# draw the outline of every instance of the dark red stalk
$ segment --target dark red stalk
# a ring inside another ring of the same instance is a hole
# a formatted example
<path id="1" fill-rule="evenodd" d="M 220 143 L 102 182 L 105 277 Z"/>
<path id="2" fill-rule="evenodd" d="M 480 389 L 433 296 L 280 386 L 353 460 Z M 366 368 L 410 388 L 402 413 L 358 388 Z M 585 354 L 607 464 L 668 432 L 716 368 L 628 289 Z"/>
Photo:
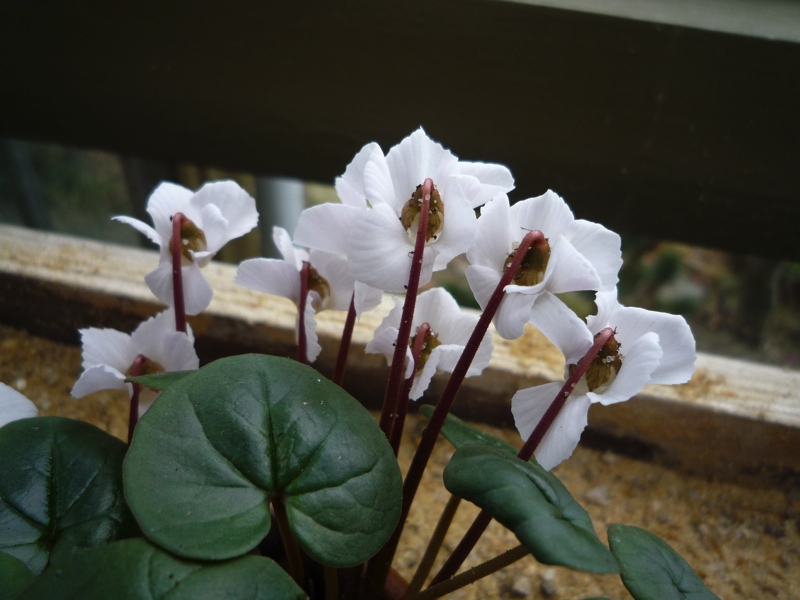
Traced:
<path id="1" fill-rule="evenodd" d="M 521 242 L 509 267 L 504 271 L 477 324 L 436 406 L 422 437 L 404 481 L 401 514 L 397 527 L 392 537 L 373 560 L 376 564 L 377 575 L 382 583 L 388 572 L 413 500 L 437 439 L 462 383 L 484 336 L 505 295 L 505 287 L 511 283 L 531 245 L 547 243 L 542 231 L 535 230 L 527 233 Z"/>
<path id="2" fill-rule="evenodd" d="M 424 323 L 418 327 L 414 345 L 412 349 L 412 358 L 414 366 L 414 371 L 411 377 L 405 380 L 401 393 L 398 404 L 397 414 L 392 429 L 390 441 L 396 457 L 398 453 L 408 409 L 410 391 L 414 381 L 419 364 L 420 357 L 426 337 L 430 331 L 430 324 Z"/>
<path id="3" fill-rule="evenodd" d="M 139 399 L 141 389 L 141 385 L 137 383 L 132 383 L 132 392 L 130 400 L 129 415 L 128 440 L 129 445 L 132 439 L 135 428 L 138 421 Z M 142 366 L 146 358 L 140 353 L 133 362 L 130 371 L 130 377 L 136 377 L 140 375 Z"/>
<path id="4" fill-rule="evenodd" d="M 354 302 L 355 293 L 351 299 L 342 334 L 334 372 L 332 381 L 341 387 L 343 384 L 344 377 L 356 316 L 356 312 Z"/>
<path id="5" fill-rule="evenodd" d="M 176 330 L 183 333 L 187 332 L 185 305 L 182 274 L 182 235 L 181 230 L 182 222 L 185 217 L 182 213 L 178 212 L 173 215 L 172 222 L 172 234 L 170 246 L 172 265 L 173 294 L 176 326 Z"/>
<path id="6" fill-rule="evenodd" d="M 398 398 L 403 379 L 406 350 L 408 345 L 419 286 L 429 215 L 431 195 L 433 191 L 433 181 L 428 177 L 423 183 L 422 194 L 422 203 L 419 215 L 417 233 L 410 271 L 408 284 L 392 363 L 380 419 L 380 426 L 389 439 L 391 435 L 392 426 L 397 410 Z"/>
<path id="7" fill-rule="evenodd" d="M 308 364 L 307 343 L 305 321 L 305 312 L 308 299 L 308 285 L 309 269 L 310 265 L 307 261 L 303 261 L 300 273 L 300 292 L 298 302 L 298 348 L 297 361 L 303 364 Z"/>
<path id="8" fill-rule="evenodd" d="M 568 398 L 589 367 L 613 333 L 612 328 L 605 328 L 596 337 L 593 345 L 587 353 L 579 362 L 562 387 L 518 454 L 518 458 L 527 461 L 531 458 Z M 451 578 L 463 563 L 493 518 L 487 512 L 482 510 L 460 542 L 433 580 L 431 586 Z"/>

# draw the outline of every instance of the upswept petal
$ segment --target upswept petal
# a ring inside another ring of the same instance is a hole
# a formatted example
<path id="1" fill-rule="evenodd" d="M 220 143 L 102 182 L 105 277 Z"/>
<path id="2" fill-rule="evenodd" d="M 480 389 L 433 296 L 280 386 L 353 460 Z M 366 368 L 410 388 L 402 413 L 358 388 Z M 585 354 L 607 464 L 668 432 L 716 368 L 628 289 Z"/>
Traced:
<path id="1" fill-rule="evenodd" d="M 410 244 L 405 230 L 391 207 L 381 203 L 366 211 L 358 221 L 348 239 L 348 253 L 349 267 L 354 279 L 384 291 L 403 293 L 408 283 L 411 265 L 413 248 Z M 430 281 L 434 259 L 426 247 L 419 286 Z"/>
<path id="2" fill-rule="evenodd" d="M 358 316 L 377 307 L 382 302 L 383 293 L 381 290 L 367 285 L 361 282 L 356 281 L 354 291 L 354 305 Z"/>
<path id="3" fill-rule="evenodd" d="M 325 304 L 325 309 L 338 310 L 348 310 L 353 296 L 355 282 L 348 269 L 346 259 L 342 256 L 312 249 L 309 260 L 311 265 L 328 283 L 331 295 Z"/>
<path id="4" fill-rule="evenodd" d="M 130 395 L 131 385 L 124 382 L 125 377 L 122 373 L 106 364 L 98 364 L 90 367 L 85 370 L 73 387 L 71 395 L 76 398 L 81 398 L 87 395 L 98 391 L 112 389 L 127 389 Z"/>
<path id="5" fill-rule="evenodd" d="M 584 322 L 561 300 L 549 292 L 545 292 L 538 297 L 530 314 L 530 323 L 562 351 L 566 359 L 566 364 L 576 364 L 586 354 L 593 344 L 593 336 Z"/>
<path id="6" fill-rule="evenodd" d="M 234 279 L 234 283 L 250 289 L 291 299 L 296 305 L 299 301 L 300 289 L 300 272 L 291 263 L 284 260 L 276 259 L 255 258 L 243 261 L 239 266 Z"/>
<path id="7" fill-rule="evenodd" d="M 482 309 L 485 309 L 486 305 L 494 292 L 500 280 L 501 276 L 499 272 L 488 266 L 472 264 L 465 269 L 465 274 L 470 288 L 476 300 Z"/>
<path id="8" fill-rule="evenodd" d="M 535 457 L 542 467 L 548 470 L 552 469 L 572 454 L 578 444 L 581 434 L 588 422 L 589 399 L 585 396 L 571 396 L 567 400 L 535 451 Z M 522 390 L 516 393 L 512 399 L 512 411 L 515 420 L 515 424 L 523 439 L 527 440 L 559 392 L 563 384 L 556 382 Z"/>
<path id="9" fill-rule="evenodd" d="M 531 312 L 536 301 L 537 296 L 522 294 L 512 294 L 506 293 L 493 320 L 496 329 L 499 335 L 505 339 L 511 340 L 516 339 L 523 335 L 524 331 L 524 327 L 530 318 Z"/>
<path id="10" fill-rule="evenodd" d="M 203 230 L 206 240 L 207 251 L 192 253 L 196 261 L 205 258 L 210 259 L 217 252 L 232 238 L 228 236 L 229 221 L 218 206 L 214 204 L 207 204 L 201 208 L 201 218 L 200 222 L 196 224 Z"/>
<path id="11" fill-rule="evenodd" d="M 366 145 L 359 151 L 348 165 L 343 175 L 335 179 L 335 189 L 342 203 L 356 208 L 363 209 L 367 208 L 368 195 L 365 186 L 364 168 L 371 160 L 378 160 L 385 163 L 383 152 L 377 143 L 373 142 Z M 387 179 L 388 177 L 388 166 L 387 169 Z"/>
<path id="12" fill-rule="evenodd" d="M 194 336 L 175 331 L 177 332 L 171 332 L 164 336 L 161 345 L 162 359 L 158 362 L 169 372 L 176 371 L 191 370 L 195 370 L 199 368 L 199 360 L 194 347 Z M 189 334 L 191 334 L 191 329 L 189 328 Z"/>
<path id="13" fill-rule="evenodd" d="M 203 311 L 210 303 L 213 296 L 213 290 L 203 276 L 198 264 L 194 262 L 190 265 L 182 267 L 182 271 L 185 305 L 185 311 L 187 315 L 195 315 Z M 157 268 L 145 277 L 145 281 L 156 297 L 168 306 L 173 306 L 174 302 L 171 264 L 163 261 Z"/>
<path id="14" fill-rule="evenodd" d="M 205 183 L 194 195 L 191 201 L 192 205 L 197 206 L 200 210 L 209 205 L 216 205 L 227 222 L 227 226 L 225 230 L 225 242 L 244 235 L 254 228 L 258 222 L 258 214 L 255 201 L 248 193 L 235 182 L 230 180 Z M 208 237 L 210 225 L 204 221 L 203 224 Z"/>
<path id="15" fill-rule="evenodd" d="M 140 354 L 158 363 L 167 371 L 185 370 L 196 369 L 200 366 L 194 347 L 194 336 L 191 328 L 187 326 L 187 333 L 178 332 L 175 328 L 175 317 L 174 310 L 168 309 L 141 323 L 131 335 L 131 345 L 138 356 Z"/>
<path id="16" fill-rule="evenodd" d="M 509 169 L 503 165 L 492 163 L 460 161 L 458 163 L 458 172 L 463 175 L 468 175 L 477 179 L 481 186 L 474 196 L 470 196 L 473 208 L 481 206 L 500 193 L 506 193 L 514 189 L 514 179 Z"/>
<path id="17" fill-rule="evenodd" d="M 35 404 L 22 394 L 4 383 L 0 383 L 0 427 L 17 420 L 34 417 L 38 416 L 38 410 Z"/>
<path id="18" fill-rule="evenodd" d="M 171 218 L 176 212 L 181 212 L 194 221 L 200 218 L 200 211 L 190 206 L 190 201 L 194 195 L 192 191 L 182 186 L 169 182 L 161 182 L 149 197 L 146 210 L 152 219 L 155 229 L 165 243 L 171 238 L 172 232 Z"/>
<path id="19" fill-rule="evenodd" d="M 397 198 L 395 194 L 395 190 L 390 171 L 385 158 L 381 153 L 376 153 L 364 167 L 363 173 L 364 183 L 364 188 L 366 195 L 366 203 L 371 206 L 377 203 L 384 203 L 393 207 L 398 213 L 403 205 L 411 196 L 411 191 L 406 198 Z"/>
<path id="20" fill-rule="evenodd" d="M 426 244 L 425 254 L 431 253 L 434 257 L 434 270 L 443 270 L 454 257 L 468 251 L 473 244 L 477 234 L 477 221 L 474 211 L 470 206 L 458 182 L 454 181 L 448 188 L 447 198 L 442 198 L 445 206 L 443 228 L 438 241 Z"/>
<path id="21" fill-rule="evenodd" d="M 416 372 L 409 393 L 409 399 L 415 401 L 422 397 L 429 385 L 439 366 L 439 362 L 442 354 L 437 347 L 431 353 L 420 371 Z"/>
<path id="22" fill-rule="evenodd" d="M 299 245 L 336 254 L 347 255 L 347 239 L 361 216 L 368 209 L 340 204 L 327 203 L 307 208 L 301 213 L 294 234 L 294 242 Z"/>
<path id="23" fill-rule="evenodd" d="M 125 371 L 132 365 L 138 353 L 133 347 L 130 335 L 113 329 L 86 328 L 80 330 L 82 345 L 83 369 L 100 364 L 108 364 L 120 371 Z"/>
<path id="24" fill-rule="evenodd" d="M 499 273 L 503 268 L 505 261 L 513 249 L 513 242 L 517 240 L 516 231 L 513 231 L 510 219 L 510 206 L 508 198 L 504 193 L 496 196 L 481 208 L 480 216 L 477 221 L 477 233 L 475 242 L 467 253 L 467 258 L 471 265 L 478 265 L 492 268 Z"/>
<path id="25" fill-rule="evenodd" d="M 432 178 L 434 185 L 442 186 L 450 175 L 458 172 L 458 162 L 456 157 L 438 143 L 431 140 L 421 127 L 420 128 L 390 149 L 386 156 L 386 162 L 389 168 L 394 189 L 394 195 L 395 209 L 398 213 L 403 204 L 410 198 L 417 186 L 422 184 L 426 178 Z"/>
<path id="26" fill-rule="evenodd" d="M 655 333 L 651 332 L 643 335 L 637 339 L 627 348 L 621 346 L 622 360 L 622 368 L 606 390 L 590 392 L 587 395 L 592 402 L 598 402 L 604 405 L 609 405 L 626 401 L 638 393 L 651 379 L 652 374 L 657 368 L 662 356 L 662 351 L 659 345 L 659 336 Z"/>
<path id="27" fill-rule="evenodd" d="M 287 231 L 283 228 L 278 226 L 273 226 L 273 242 L 285 261 L 291 265 L 298 271 L 302 268 L 302 262 L 308 260 L 308 253 L 302 250 L 297 248 L 293 245 L 292 240 Z"/>
<path id="28" fill-rule="evenodd" d="M 600 279 L 600 291 L 608 291 L 614 289 L 619 279 L 618 275 L 622 265 L 621 244 L 621 239 L 619 235 L 598 224 L 580 219 L 572 222 L 567 229 L 565 236 L 579 253 L 586 257 L 592 264 Z"/>
<path id="29" fill-rule="evenodd" d="M 131 226 L 144 235 L 154 243 L 160 246 L 162 245 L 162 236 L 153 228 L 140 220 L 125 216 L 115 216 L 111 219 Z"/>
<path id="30" fill-rule="evenodd" d="M 553 238 L 565 232 L 574 219 L 573 213 L 562 198 L 549 189 L 545 194 L 514 203 L 510 209 L 510 218 L 512 223 L 520 227 L 519 236 L 515 240 L 520 242 L 526 231 L 539 230 L 548 238 Z"/>
<path id="31" fill-rule="evenodd" d="M 391 365 L 393 358 L 395 345 L 398 334 L 398 329 L 394 326 L 388 325 L 379 331 L 377 329 L 373 339 L 365 346 L 365 352 L 373 354 L 383 354 L 386 358 L 388 365 Z M 407 347 L 404 371 L 404 378 L 407 379 L 413 375 L 414 371 L 413 355 L 410 347 Z M 381 324 L 386 323 L 386 318 Z"/>
<path id="32" fill-rule="evenodd" d="M 571 243 L 563 236 L 558 236 L 551 244 L 551 257 L 546 269 L 544 282 L 547 289 L 554 293 L 561 293 L 585 290 L 596 290 L 601 284 L 600 279 L 590 260 L 585 256 L 577 251 Z"/>
<path id="33" fill-rule="evenodd" d="M 311 302 L 307 302 L 305 306 L 304 319 L 306 338 L 306 352 L 309 363 L 313 363 L 317 358 L 321 351 L 321 345 L 319 344 L 318 337 L 316 330 L 315 310 Z M 295 330 L 296 332 L 296 340 L 299 340 L 299 321 L 300 315 L 298 311 Z"/>

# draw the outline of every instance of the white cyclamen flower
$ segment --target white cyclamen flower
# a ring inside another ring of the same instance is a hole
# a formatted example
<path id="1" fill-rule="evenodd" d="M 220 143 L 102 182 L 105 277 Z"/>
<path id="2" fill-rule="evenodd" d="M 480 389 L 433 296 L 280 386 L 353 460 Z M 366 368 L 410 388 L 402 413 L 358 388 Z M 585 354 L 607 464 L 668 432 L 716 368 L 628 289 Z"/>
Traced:
<path id="1" fill-rule="evenodd" d="M 169 306 L 173 305 L 172 261 L 170 248 L 173 230 L 172 217 L 177 213 L 182 213 L 189 221 L 184 221 L 181 231 L 182 257 L 182 270 L 186 313 L 190 315 L 198 314 L 208 306 L 213 295 L 211 288 L 200 271 L 226 243 L 249 232 L 257 225 L 258 217 L 254 199 L 234 181 L 219 181 L 205 184 L 197 193 L 178 185 L 165 182 L 158 186 L 148 200 L 147 211 L 153 220 L 154 228 L 136 219 L 120 215 L 113 219 L 132 226 L 160 246 L 161 255 L 158 268 L 147 275 L 145 280 L 156 297 Z"/>
<path id="2" fill-rule="evenodd" d="M 507 168 L 500 165 L 459 161 L 454 155 L 432 140 L 420 128 L 384 155 L 376 143 L 369 144 L 358 153 L 341 178 L 337 179 L 336 187 L 343 204 L 314 207 L 301 219 L 296 232 L 296 241 L 306 246 L 346 255 L 349 269 L 356 280 L 385 291 L 403 292 L 408 282 L 419 219 L 422 184 L 430 177 L 435 187 L 432 194 L 420 286 L 430 280 L 432 271 L 444 269 L 452 258 L 466 251 L 475 238 L 475 209 L 497 193 L 513 189 L 513 179 Z"/>
<path id="3" fill-rule="evenodd" d="M 450 294 L 441 288 L 434 288 L 419 295 L 412 324 L 412 334 L 406 354 L 405 378 L 415 377 L 408 397 L 414 401 L 422 396 L 436 372 L 452 372 L 477 324 L 479 317 L 462 311 Z M 395 297 L 395 306 L 378 328 L 373 339 L 364 350 L 369 353 L 385 354 L 388 364 L 392 363 L 404 301 Z M 488 366 L 493 349 L 491 334 L 487 330 L 466 376 L 477 376 Z M 423 344 L 419 363 L 415 367 L 411 351 L 420 327 L 424 323 L 429 324 L 430 330 Z"/>
<path id="4" fill-rule="evenodd" d="M 3 383 L 0 383 L 0 427 L 17 420 L 38 416 L 38 410 L 34 403 L 25 396 L 11 387 Z"/>
<path id="5" fill-rule="evenodd" d="M 284 259 L 270 259 L 260 258 L 243 261 L 238 268 L 234 281 L 238 284 L 251 289 L 287 298 L 299 306 L 301 286 L 301 271 L 304 261 L 309 263 L 308 299 L 305 309 L 305 325 L 308 361 L 314 362 L 321 350 L 316 332 L 315 313 L 325 309 L 348 310 L 356 283 L 348 271 L 346 261 L 343 256 L 315 250 L 309 253 L 294 246 L 287 231 L 279 227 L 273 227 L 273 240 Z M 380 290 L 370 290 L 361 301 L 369 309 L 374 308 L 381 300 Z"/>
<path id="6" fill-rule="evenodd" d="M 531 322 L 565 354 L 566 366 L 565 377 L 593 345 L 594 336 L 606 328 L 612 328 L 614 333 L 576 386 L 535 452 L 536 458 L 544 468 L 551 469 L 572 454 L 587 423 L 588 409 L 593 402 L 608 405 L 625 401 L 637 394 L 647 384 L 676 384 L 688 382 L 695 369 L 695 342 L 687 322 L 680 316 L 619 305 L 615 291 L 597 294 L 598 315 L 587 318 L 588 326 L 552 295 L 545 295 L 538 301 L 549 305 L 541 312 L 535 312 Z M 524 440 L 528 438 L 562 387 L 564 382 L 556 382 L 518 391 L 512 399 L 512 410 L 517 427 Z"/>
<path id="7" fill-rule="evenodd" d="M 194 348 L 194 338 L 190 327 L 186 333 L 176 332 L 174 311 L 169 309 L 143 322 L 131 335 L 112 329 L 89 328 L 80 330 L 82 342 L 83 367 L 84 371 L 74 386 L 71 395 L 80 398 L 97 391 L 111 389 L 127 389 L 130 396 L 133 384 L 125 383 L 125 378 L 131 376 L 131 368 L 139 355 L 146 357 L 140 375 L 198 369 L 199 361 Z"/>
<path id="8" fill-rule="evenodd" d="M 508 197 L 500 194 L 483 207 L 479 218 L 477 239 L 467 255 L 470 265 L 466 270 L 467 279 L 474 295 L 481 307 L 485 307 L 524 236 L 530 231 L 541 231 L 547 239 L 549 248 L 531 248 L 511 284 L 505 287 L 506 294 L 493 321 L 498 332 L 504 339 L 514 339 L 522 335 L 538 297 L 544 292 L 559 293 L 583 290 L 607 291 L 614 289 L 622 262 L 619 236 L 598 224 L 582 220 L 576 220 L 565 202 L 555 192 L 549 191 L 541 196 L 521 201 L 510 207 Z"/>

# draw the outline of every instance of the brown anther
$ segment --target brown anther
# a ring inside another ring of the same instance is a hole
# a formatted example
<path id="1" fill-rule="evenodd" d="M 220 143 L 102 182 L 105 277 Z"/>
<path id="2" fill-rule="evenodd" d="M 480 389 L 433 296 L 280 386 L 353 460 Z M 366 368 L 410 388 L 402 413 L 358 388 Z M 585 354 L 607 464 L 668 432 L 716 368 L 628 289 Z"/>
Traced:
<path id="1" fill-rule="evenodd" d="M 437 189 L 433 187 L 429 203 L 428 220 L 425 236 L 426 243 L 437 239 L 443 227 L 444 213 L 444 206 L 440 195 Z M 402 209 L 400 219 L 402 224 L 406 231 L 410 234 L 416 235 L 423 198 L 422 196 L 423 186 L 419 184 L 411 197 L 405 204 Z"/>
<path id="2" fill-rule="evenodd" d="M 309 265 L 308 270 L 308 288 L 309 292 L 314 291 L 319 295 L 319 300 L 314 303 L 315 310 L 319 310 L 325 306 L 326 302 L 330 296 L 330 286 L 326 279 L 321 276 L 316 269 Z"/>
<path id="3" fill-rule="evenodd" d="M 419 357 L 416 364 L 415 372 L 420 372 L 425 365 L 433 350 L 441 344 L 436 335 L 436 334 L 429 329 L 428 328 L 423 339 Z M 418 333 L 410 337 L 409 346 L 413 349 L 418 335 Z"/>
<path id="4" fill-rule="evenodd" d="M 206 238 L 204 232 L 191 220 L 183 216 L 180 223 L 181 247 L 181 253 L 183 258 L 192 263 L 193 259 L 191 252 L 198 252 L 206 250 L 207 246 Z"/>
<path id="5" fill-rule="evenodd" d="M 138 372 L 134 374 L 133 369 L 134 365 L 133 364 L 125 371 L 125 377 L 144 376 L 162 373 L 166 371 L 162 365 L 155 361 L 143 356 L 139 361 Z"/>
<path id="6" fill-rule="evenodd" d="M 551 252 L 549 243 L 546 238 L 542 238 L 540 242 L 532 244 L 527 251 L 513 280 L 513 284 L 524 286 L 531 286 L 539 284 L 543 281 L 546 269 L 550 258 Z M 516 247 L 509 255 L 504 262 L 504 272 L 510 268 L 516 254 L 517 250 Z"/>
<path id="7" fill-rule="evenodd" d="M 611 335 L 588 368 L 585 374 L 586 383 L 589 391 L 593 391 L 600 387 L 610 383 L 619 372 L 622 365 L 622 357 L 619 351 L 621 345 L 616 339 L 614 335 Z M 571 375 L 577 365 L 569 365 L 569 371 Z"/>

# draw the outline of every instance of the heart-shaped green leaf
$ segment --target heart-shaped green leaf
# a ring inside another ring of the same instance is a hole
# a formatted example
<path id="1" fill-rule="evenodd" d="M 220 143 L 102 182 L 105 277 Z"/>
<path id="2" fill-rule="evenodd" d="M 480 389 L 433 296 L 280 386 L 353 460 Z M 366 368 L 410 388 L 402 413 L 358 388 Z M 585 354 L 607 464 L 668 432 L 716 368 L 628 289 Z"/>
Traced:
<path id="1" fill-rule="evenodd" d="M 469 445 L 480 445 L 493 447 L 510 453 L 513 455 L 518 455 L 518 449 L 494 436 L 469 425 L 454 415 L 448 414 L 441 432 L 448 441 L 457 449 Z M 419 409 L 424 416 L 429 419 L 433 413 L 434 407 L 430 405 L 422 405 Z"/>
<path id="2" fill-rule="evenodd" d="M 351 396 L 307 366 L 279 357 L 248 355 L 217 360 L 169 387 L 139 422 L 124 468 L 125 495 L 142 529 L 150 540 L 181 556 L 215 560 L 238 556 L 250 550 L 266 535 L 271 525 L 269 500 L 277 496 L 285 503 L 289 524 L 302 548 L 314 559 L 333 566 L 351 566 L 367 560 L 387 541 L 399 518 L 402 476 L 391 448 L 369 412 Z"/>
<path id="3" fill-rule="evenodd" d="M 165 390 L 173 384 L 181 380 L 185 377 L 195 372 L 194 370 L 188 370 L 184 371 L 176 371 L 166 372 L 127 378 L 126 381 L 136 383 L 154 390 L 162 391 Z"/>
<path id="4" fill-rule="evenodd" d="M 505 450 L 484 446 L 468 445 L 457 450 L 444 472 L 444 484 L 450 492 L 468 500 L 485 510 L 501 523 L 513 531 L 518 538 L 541 563 L 559 565 L 597 573 L 617 573 L 618 569 L 615 559 L 595 534 L 589 515 L 573 498 L 557 478 L 534 463 L 522 461 Z"/>
<path id="5" fill-rule="evenodd" d="M 58 417 L 38 417 L 11 422 L 0 429 L 0 550 L 20 559 L 36 574 L 44 570 L 49 561 L 78 547 L 93 546 L 140 534 L 124 500 L 122 489 L 121 466 L 127 447 L 122 441 L 87 423 Z"/>
<path id="6" fill-rule="evenodd" d="M 0 600 L 14 600 L 34 579 L 34 575 L 22 561 L 4 552 L 0 552 Z"/>
<path id="7" fill-rule="evenodd" d="M 248 556 L 221 563 L 202 563 L 178 559 L 141 538 L 137 538 L 79 551 L 49 568 L 19 596 L 19 600 L 31 600 L 45 598 L 52 600 L 70 599 L 93 600 L 123 599 L 128 600 L 215 600 L 219 598 L 234 599 L 292 600 L 306 598 L 305 594 L 279 566 L 268 558 Z"/>
<path id="8" fill-rule="evenodd" d="M 637 527 L 617 524 L 609 526 L 608 534 L 610 547 L 621 568 L 621 578 L 626 588 L 636 600 L 720 600 L 707 587 L 686 561 L 664 541 L 653 533 Z"/>

